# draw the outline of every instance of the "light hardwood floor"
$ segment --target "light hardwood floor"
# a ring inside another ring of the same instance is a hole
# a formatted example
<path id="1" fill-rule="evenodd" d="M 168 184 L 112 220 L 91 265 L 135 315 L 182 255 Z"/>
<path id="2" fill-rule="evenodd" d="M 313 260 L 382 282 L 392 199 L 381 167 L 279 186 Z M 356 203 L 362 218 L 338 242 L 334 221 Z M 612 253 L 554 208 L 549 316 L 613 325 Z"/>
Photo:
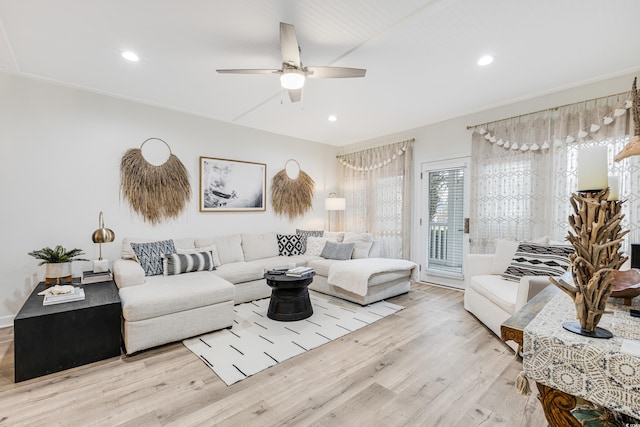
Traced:
<path id="1" fill-rule="evenodd" d="M 462 307 L 462 292 L 423 284 L 414 284 L 410 293 L 389 300 L 406 308 L 398 313 L 314 350 L 288 360 L 229 387 L 179 342 L 130 356 L 114 358 L 17 384 L 13 383 L 13 328 L 0 329 L 0 426 L 82 426 L 86 425 L 113 426 L 389 426 L 547 426 L 536 395 L 520 396 L 514 391 L 514 379 L 522 367 L 507 347 Z"/>

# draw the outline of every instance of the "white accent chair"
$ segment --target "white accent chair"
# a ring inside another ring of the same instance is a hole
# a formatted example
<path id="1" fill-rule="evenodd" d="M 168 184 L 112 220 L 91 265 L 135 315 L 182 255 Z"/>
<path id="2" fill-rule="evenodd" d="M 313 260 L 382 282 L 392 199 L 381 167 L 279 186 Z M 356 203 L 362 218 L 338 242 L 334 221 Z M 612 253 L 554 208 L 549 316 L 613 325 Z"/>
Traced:
<path id="1" fill-rule="evenodd" d="M 476 317 L 496 335 L 501 336 L 500 328 L 502 323 L 522 307 L 538 293 L 551 283 L 546 276 L 523 276 L 518 283 L 501 277 L 517 250 L 518 242 L 498 240 L 495 254 L 468 254 L 466 260 L 464 308 Z"/>

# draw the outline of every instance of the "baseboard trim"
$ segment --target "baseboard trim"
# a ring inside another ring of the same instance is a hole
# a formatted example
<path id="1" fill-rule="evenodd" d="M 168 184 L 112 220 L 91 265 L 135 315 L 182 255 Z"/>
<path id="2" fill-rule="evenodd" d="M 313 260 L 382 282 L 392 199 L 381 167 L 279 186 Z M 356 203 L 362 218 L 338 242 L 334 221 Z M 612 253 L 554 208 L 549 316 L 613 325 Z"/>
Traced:
<path id="1" fill-rule="evenodd" d="M 12 315 L 8 316 L 0 317 L 0 329 L 3 328 L 13 327 L 14 316 L 10 316 Z"/>

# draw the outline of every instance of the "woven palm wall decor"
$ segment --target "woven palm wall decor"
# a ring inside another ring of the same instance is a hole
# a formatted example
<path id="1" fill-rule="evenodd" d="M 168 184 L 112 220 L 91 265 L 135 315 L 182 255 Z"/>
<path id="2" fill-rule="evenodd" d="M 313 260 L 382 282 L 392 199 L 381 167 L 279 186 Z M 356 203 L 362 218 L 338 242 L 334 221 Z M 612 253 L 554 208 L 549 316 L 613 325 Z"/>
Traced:
<path id="1" fill-rule="evenodd" d="M 313 193 L 315 184 L 312 178 L 301 169 L 299 163 L 295 160 L 291 159 L 287 161 L 285 168 L 277 173 L 272 179 L 271 194 L 271 200 L 274 211 L 277 215 L 286 216 L 290 220 L 303 215 L 312 208 L 313 200 Z M 297 167 L 298 172 L 297 177 L 291 178 L 287 172 L 287 166 Z"/>
<path id="2" fill-rule="evenodd" d="M 130 149 L 126 151 L 121 160 L 120 170 L 121 186 L 121 194 L 135 212 L 142 216 L 145 221 L 155 225 L 178 216 L 183 211 L 191 197 L 191 189 L 188 172 L 180 160 L 172 153 L 169 145 L 160 138 L 149 138 L 141 144 L 140 148 Z M 145 143 L 151 140 L 158 140 L 165 144 L 169 150 L 169 157 L 162 165 L 155 165 L 148 162 L 141 151 Z"/>

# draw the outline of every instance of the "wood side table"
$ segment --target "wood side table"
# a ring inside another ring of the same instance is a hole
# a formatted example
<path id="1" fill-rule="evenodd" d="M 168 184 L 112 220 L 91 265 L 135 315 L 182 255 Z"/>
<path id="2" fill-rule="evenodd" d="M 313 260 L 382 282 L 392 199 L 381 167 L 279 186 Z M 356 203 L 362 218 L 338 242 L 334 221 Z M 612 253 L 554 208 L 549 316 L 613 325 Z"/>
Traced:
<path id="1" fill-rule="evenodd" d="M 529 301 L 517 312 L 501 324 L 501 339 L 506 342 L 512 340 L 518 344 L 518 349 L 517 356 L 519 356 L 523 345 L 523 333 L 525 328 L 548 302 L 556 295 L 562 291 L 550 283 L 550 284 L 536 295 Z"/>
<path id="2" fill-rule="evenodd" d="M 82 285 L 76 282 L 72 285 L 83 287 L 85 294 L 85 300 L 43 306 L 43 296 L 36 295 L 47 287 L 44 282 L 38 284 L 14 319 L 15 383 L 108 358 L 121 355 L 121 305 L 118 290 L 113 280 L 105 282 Z"/>
<path id="3" fill-rule="evenodd" d="M 501 326 L 501 338 L 504 342 L 511 340 L 518 344 L 518 358 L 523 345 L 524 330 L 549 301 L 562 291 L 554 285 L 550 284 L 534 297 L 517 312 L 504 322 Z M 577 402 L 575 397 L 561 391 L 536 382 L 539 393 L 538 398 L 543 408 L 548 423 L 550 427 L 579 427 L 583 425 L 574 417 L 570 411 L 575 408 Z"/>

